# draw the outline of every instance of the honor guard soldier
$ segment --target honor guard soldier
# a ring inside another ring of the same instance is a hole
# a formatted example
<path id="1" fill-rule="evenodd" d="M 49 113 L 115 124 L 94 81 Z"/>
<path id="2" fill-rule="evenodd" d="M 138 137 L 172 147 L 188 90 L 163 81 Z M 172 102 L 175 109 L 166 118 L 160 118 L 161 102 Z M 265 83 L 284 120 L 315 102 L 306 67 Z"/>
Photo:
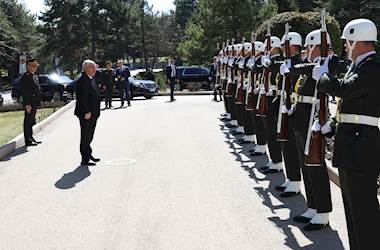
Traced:
<path id="1" fill-rule="evenodd" d="M 230 128 L 234 129 L 238 127 L 237 114 L 236 109 L 235 98 L 234 98 L 236 91 L 236 67 L 235 62 L 237 59 L 234 42 L 234 39 L 232 39 L 232 45 L 229 45 L 228 50 L 230 55 L 228 61 L 228 72 L 226 90 L 226 95 L 225 95 L 227 99 L 230 111 L 231 117 L 231 121 L 226 125 L 229 129 Z"/>
<path id="2" fill-rule="evenodd" d="M 251 85 L 252 80 L 251 76 L 252 76 L 250 69 L 254 66 L 254 56 L 252 53 L 252 43 L 254 43 L 254 38 L 251 43 L 247 42 L 243 44 L 244 49 L 246 58 L 245 57 L 244 69 L 242 93 L 239 96 L 239 97 L 243 103 L 244 108 L 243 112 L 244 132 L 245 135 L 243 137 L 240 141 L 240 143 L 245 144 L 255 143 L 254 133 L 255 134 L 254 126 L 252 118 L 252 110 L 247 109 L 248 105 L 249 90 Z"/>
<path id="3" fill-rule="evenodd" d="M 281 82 L 280 67 L 283 61 L 281 46 L 281 40 L 275 36 L 271 36 L 269 40 L 267 39 L 263 44 L 270 43 L 270 55 L 261 57 L 263 66 L 269 71 L 268 79 L 268 83 L 267 90 L 265 90 L 266 98 L 266 112 L 265 116 L 261 116 L 265 131 L 265 135 L 268 146 L 269 155 L 270 163 L 266 166 L 261 168 L 265 174 L 277 173 L 283 170 L 283 161 L 282 157 L 281 146 L 277 139 L 277 124 L 280 100 L 277 96 L 278 86 L 279 82 Z"/>
<path id="4" fill-rule="evenodd" d="M 255 115 L 257 114 L 256 105 L 258 99 L 259 91 L 260 80 L 262 75 L 263 69 L 261 61 L 261 57 L 262 57 L 265 51 L 265 44 L 259 41 L 254 42 L 255 48 L 255 62 L 252 68 L 253 75 L 252 84 L 252 92 L 253 92 L 250 103 L 253 105 L 247 109 L 252 109 L 252 118 L 254 126 L 255 134 L 255 140 L 256 144 L 253 149 L 250 150 L 250 156 L 254 157 L 257 156 L 261 156 L 266 154 L 266 146 L 267 148 L 265 137 L 265 132 L 263 124 L 261 119 Z"/>
<path id="5" fill-rule="evenodd" d="M 33 136 L 33 127 L 36 123 L 36 115 L 37 109 L 41 104 L 41 97 L 38 76 L 35 74 L 39 65 L 37 59 L 31 58 L 26 61 L 27 71 L 22 75 L 20 79 L 21 95 L 23 99 L 23 106 L 25 111 L 24 118 L 24 127 L 23 125 L 24 132 L 25 146 L 35 146 L 42 142 L 40 142 L 35 140 Z"/>
<path id="6" fill-rule="evenodd" d="M 377 229 L 380 224 L 380 214 L 377 187 L 377 181 L 380 171 L 380 134 L 379 130 L 380 104 L 380 86 L 379 82 L 380 60 L 376 54 L 375 45 L 377 38 L 377 30 L 375 24 L 367 19 L 357 19 L 348 23 L 344 28 L 342 37 L 346 42 L 348 57 L 353 62 L 343 79 L 339 80 L 329 73 L 325 65 L 314 68 L 313 77 L 318 80 L 318 91 L 339 97 L 337 114 L 333 122 L 327 122 L 321 129 L 322 134 L 328 134 L 332 129 L 335 134 L 335 141 L 333 161 L 333 166 L 338 168 L 341 188 L 345 210 L 350 244 L 350 249 L 376 249 L 379 243 L 379 233 Z"/>
<path id="7" fill-rule="evenodd" d="M 290 32 L 283 36 L 281 41 L 283 50 L 286 54 L 287 48 L 285 47 L 287 40 L 289 44 L 289 55 L 286 55 L 286 63 L 280 66 L 280 73 L 284 76 L 283 80 L 286 81 L 288 76 L 290 83 L 288 86 L 281 86 L 287 98 L 282 98 L 288 101 L 286 105 L 283 101 L 280 107 L 281 117 L 279 117 L 278 131 L 278 140 L 280 141 L 285 165 L 286 179 L 284 183 L 276 187 L 276 190 L 282 192 L 280 197 L 291 197 L 299 194 L 300 190 L 301 174 L 300 166 L 303 161 L 301 161 L 298 155 L 293 127 L 295 122 L 292 116 L 293 109 L 291 108 L 290 97 L 298 79 L 297 77 L 291 75 L 289 71 L 284 69 L 292 68 L 296 65 L 302 62 L 300 52 L 302 45 L 302 38 L 300 34 L 296 32 Z M 287 125 L 283 125 L 287 122 Z"/>
<path id="8" fill-rule="evenodd" d="M 244 62 L 245 58 L 243 56 L 243 44 L 234 44 L 234 50 L 236 54 L 236 56 L 234 64 L 234 78 L 232 101 L 232 105 L 233 109 L 235 109 L 236 116 L 236 120 L 238 125 L 231 133 L 234 135 L 241 135 L 244 133 L 243 122 L 243 115 L 244 105 L 242 101 L 238 102 L 237 98 L 236 98 L 238 93 L 238 89 L 241 85 L 241 78 L 242 72 L 244 69 Z"/>
<path id="9" fill-rule="evenodd" d="M 221 58 L 220 66 L 221 64 L 220 73 L 221 75 L 220 80 L 221 88 L 222 88 L 224 104 L 226 112 L 220 115 L 222 116 L 221 120 L 225 122 L 230 122 L 231 120 L 231 116 L 229 102 L 226 97 L 226 88 L 228 79 L 228 61 L 229 57 L 228 46 L 229 41 L 228 41 L 222 46 L 224 46 L 223 51 L 223 55 Z"/>
<path id="10" fill-rule="evenodd" d="M 309 223 L 303 227 L 305 231 L 317 230 L 327 226 L 329 223 L 329 214 L 332 210 L 330 183 L 325 160 L 323 154 L 323 159 L 320 164 L 309 164 L 305 157 L 310 139 L 310 131 L 313 131 L 315 126 L 311 127 L 313 123 L 316 111 L 321 108 L 322 99 L 316 102 L 317 98 L 316 94 L 316 82 L 312 76 L 312 70 L 315 64 L 319 63 L 324 56 L 322 54 L 322 30 L 316 30 L 309 33 L 305 40 L 305 44 L 307 56 L 310 63 L 296 66 L 293 70 L 293 75 L 301 75 L 295 87 L 295 91 L 292 96 L 293 102 L 293 111 L 292 118 L 294 122 L 293 128 L 296 139 L 296 143 L 304 181 L 308 209 L 303 215 L 293 217 L 296 222 Z M 329 66 L 331 74 L 335 75 L 337 71 L 339 60 L 336 56 L 330 62 Z M 329 34 L 326 31 L 326 52 L 331 43 Z"/>

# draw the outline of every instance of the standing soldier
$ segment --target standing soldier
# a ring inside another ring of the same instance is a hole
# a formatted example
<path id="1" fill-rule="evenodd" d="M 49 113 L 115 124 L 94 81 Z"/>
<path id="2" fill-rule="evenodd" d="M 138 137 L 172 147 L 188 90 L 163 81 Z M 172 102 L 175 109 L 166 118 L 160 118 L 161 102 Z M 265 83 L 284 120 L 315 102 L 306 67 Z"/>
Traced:
<path id="1" fill-rule="evenodd" d="M 130 99 L 131 98 L 130 91 L 130 84 L 129 82 L 130 72 L 128 67 L 124 66 L 123 61 L 124 60 L 118 60 L 117 64 L 118 68 L 117 68 L 115 73 L 116 75 L 115 81 L 117 81 L 121 100 L 121 107 L 125 106 L 124 105 L 124 100 L 127 100 L 128 106 L 131 106 Z"/>
<path id="2" fill-rule="evenodd" d="M 249 102 L 253 105 L 248 105 L 248 109 L 252 110 L 252 118 L 254 126 L 255 134 L 255 140 L 256 144 L 253 149 L 248 152 L 252 153 L 249 155 L 253 157 L 256 156 L 261 156 L 266 154 L 266 143 L 264 125 L 263 127 L 262 119 L 256 116 L 257 111 L 256 108 L 256 104 L 258 99 L 259 91 L 259 83 L 262 75 L 263 69 L 261 59 L 265 51 L 265 44 L 259 41 L 254 42 L 255 48 L 255 62 L 252 68 L 253 75 L 252 84 L 251 96 L 252 100 Z M 267 166 L 271 165 L 268 162 Z"/>
<path id="3" fill-rule="evenodd" d="M 35 146 L 42 142 L 36 141 L 33 137 L 33 127 L 36 123 L 35 115 L 36 116 L 37 109 L 41 104 L 41 99 L 40 88 L 38 80 L 38 76 L 35 74 L 39 65 L 37 59 L 34 58 L 26 60 L 26 64 L 27 70 L 21 77 L 20 81 L 21 91 L 21 95 L 23 99 L 23 104 L 25 112 L 24 117 L 24 132 L 25 146 Z"/>
<path id="4" fill-rule="evenodd" d="M 112 106 L 112 96 L 114 88 L 114 85 L 115 71 L 112 67 L 112 62 L 108 61 L 106 65 L 107 69 L 103 71 L 103 88 L 105 91 L 105 108 L 111 108 Z"/>
<path id="5" fill-rule="evenodd" d="M 318 89 L 323 92 L 341 98 L 338 104 L 337 116 L 334 122 L 329 122 L 321 128 L 322 134 L 327 134 L 332 128 L 336 129 L 336 135 L 333 165 L 338 168 L 342 194 L 344 203 L 350 244 L 350 249 L 374 249 L 379 243 L 379 233 L 376 229 L 380 224 L 380 214 L 377 187 L 377 181 L 380 171 L 379 155 L 380 149 L 380 134 L 378 125 L 380 114 L 380 86 L 379 82 L 380 62 L 375 50 L 375 43 L 377 39 L 377 30 L 375 25 L 372 21 L 365 19 L 357 19 L 348 23 L 344 28 L 342 37 L 345 41 L 349 59 L 353 61 L 348 72 L 341 81 L 329 74 L 326 65 L 318 66 L 314 69 L 313 76 L 318 81 Z"/>
<path id="6" fill-rule="evenodd" d="M 281 63 L 283 62 L 283 58 L 281 48 L 281 40 L 275 36 L 271 36 L 270 39 L 265 41 L 264 44 L 269 43 L 270 51 L 270 55 L 261 57 L 262 63 L 265 68 L 269 71 L 268 84 L 268 90 L 265 92 L 266 96 L 266 107 L 267 105 L 266 115 L 261 117 L 264 127 L 266 140 L 268 144 L 270 163 L 269 165 L 262 168 L 265 174 L 277 173 L 283 170 L 283 164 L 281 148 L 280 144 L 277 140 L 277 123 L 280 101 L 281 100 L 277 97 L 278 85 L 280 81 L 280 76 L 281 76 L 279 71 Z"/>
<path id="7" fill-rule="evenodd" d="M 237 128 L 238 126 L 236 107 L 235 101 L 234 96 L 235 98 L 236 88 L 236 76 L 235 61 L 237 60 L 234 42 L 236 40 L 232 39 L 232 45 L 228 46 L 229 55 L 227 69 L 228 74 L 227 77 L 226 92 L 225 97 L 227 98 L 228 104 L 230 111 L 231 117 L 231 121 L 226 126 L 229 128 Z"/>
<path id="8" fill-rule="evenodd" d="M 213 59 L 213 61 L 210 66 L 210 70 L 209 79 L 210 83 L 214 85 L 214 90 L 213 88 L 214 96 L 214 101 L 217 102 L 217 96 L 219 93 L 220 101 L 222 101 L 222 94 L 221 85 L 219 84 L 220 76 L 220 64 L 219 66 L 220 58 L 220 53 L 219 56 L 215 56 Z"/>
<path id="9" fill-rule="evenodd" d="M 276 187 L 276 190 L 281 191 L 281 197 L 291 197 L 299 194 L 300 190 L 301 174 L 300 167 L 304 160 L 301 161 L 298 155 L 294 132 L 293 128 L 295 124 L 292 114 L 294 110 L 291 106 L 290 97 L 295 87 L 298 78 L 287 74 L 291 73 L 285 69 L 289 67 L 293 68 L 296 65 L 301 63 L 300 50 L 302 46 L 302 38 L 300 34 L 296 32 L 289 32 L 288 36 L 289 42 L 289 54 L 287 60 L 289 65 L 285 64 L 281 65 L 280 72 L 284 77 L 284 81 L 286 77 L 290 77 L 290 85 L 284 94 L 287 93 L 288 104 L 281 104 L 280 111 L 282 114 L 282 122 L 283 124 L 287 118 L 287 126 L 281 126 L 283 131 L 279 132 L 278 140 L 280 141 L 284 159 L 287 180 L 283 184 Z M 283 51 L 286 51 L 285 45 L 286 41 L 286 33 L 282 39 Z M 281 134 L 287 134 L 287 137 L 281 137 Z"/>
<path id="10" fill-rule="evenodd" d="M 329 223 L 329 214 L 332 210 L 330 183 L 324 158 L 321 166 L 307 166 L 305 159 L 305 147 L 307 147 L 308 135 L 310 129 L 310 119 L 314 118 L 315 105 L 316 105 L 314 93 L 316 88 L 316 82 L 312 77 L 311 73 L 314 66 L 310 64 L 303 64 L 304 68 L 300 65 L 293 69 L 293 75 L 298 75 L 302 73 L 294 89 L 293 100 L 293 111 L 292 118 L 294 122 L 293 128 L 296 139 L 296 143 L 304 181 L 307 201 L 308 209 L 303 215 L 293 217 L 295 221 L 303 223 L 308 223 L 304 228 L 305 231 L 317 230 L 327 226 Z M 306 53 L 310 62 L 315 64 L 321 60 L 322 42 L 321 30 L 316 30 L 309 33 L 305 40 Z M 330 72 L 336 71 L 339 60 L 337 58 L 329 64 Z M 331 45 L 330 37 L 326 31 L 327 39 L 327 44 Z"/>

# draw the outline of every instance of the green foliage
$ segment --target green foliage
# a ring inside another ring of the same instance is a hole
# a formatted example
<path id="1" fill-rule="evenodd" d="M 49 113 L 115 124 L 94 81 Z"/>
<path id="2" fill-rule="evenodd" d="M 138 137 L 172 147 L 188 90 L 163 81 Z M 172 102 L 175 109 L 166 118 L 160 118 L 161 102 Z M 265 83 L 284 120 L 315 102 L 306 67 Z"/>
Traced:
<path id="1" fill-rule="evenodd" d="M 281 39 L 285 31 L 285 23 L 289 22 L 290 26 L 292 27 L 291 30 L 300 33 L 304 39 L 308 33 L 316 29 L 320 28 L 320 12 L 308 12 L 304 13 L 294 12 L 286 12 L 277 15 L 270 19 L 266 21 L 257 29 L 258 40 L 265 40 L 266 31 L 269 24 L 270 26 L 272 35 L 278 36 Z M 332 44 L 335 51 L 339 54 L 341 49 L 342 45 L 340 38 L 341 34 L 339 22 L 335 18 L 331 16 L 327 16 L 326 23 L 327 21 L 327 28 L 332 40 Z"/>
<path id="2" fill-rule="evenodd" d="M 174 3 L 174 4 L 176 7 L 175 17 L 177 25 L 179 26 L 180 30 L 184 30 L 186 26 L 187 22 L 191 15 L 197 4 L 197 1 L 195 0 L 175 0 Z"/>

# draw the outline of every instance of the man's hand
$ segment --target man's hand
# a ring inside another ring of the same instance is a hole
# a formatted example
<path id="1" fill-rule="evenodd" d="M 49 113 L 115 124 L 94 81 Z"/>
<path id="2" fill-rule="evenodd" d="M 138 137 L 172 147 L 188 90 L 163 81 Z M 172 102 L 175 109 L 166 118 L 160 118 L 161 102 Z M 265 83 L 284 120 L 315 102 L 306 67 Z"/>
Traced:
<path id="1" fill-rule="evenodd" d="M 283 64 L 280 66 L 280 74 L 283 75 L 290 73 L 290 70 L 288 66 L 289 65 Z"/>
<path id="2" fill-rule="evenodd" d="M 318 82 L 324 73 L 329 73 L 328 62 L 329 64 L 329 57 L 327 57 L 324 62 L 323 65 L 317 65 L 314 67 L 312 75 L 313 79 L 317 81 Z"/>
<path id="3" fill-rule="evenodd" d="M 25 109 L 28 114 L 30 114 L 32 109 L 31 105 L 27 105 L 26 104 Z"/>
<path id="4" fill-rule="evenodd" d="M 87 120 L 91 119 L 91 112 L 89 112 L 85 114 L 85 120 Z"/>
<path id="5" fill-rule="evenodd" d="M 332 126 L 331 128 L 332 121 L 328 121 L 326 124 L 321 127 L 321 132 L 323 135 L 328 134 L 332 132 Z"/>

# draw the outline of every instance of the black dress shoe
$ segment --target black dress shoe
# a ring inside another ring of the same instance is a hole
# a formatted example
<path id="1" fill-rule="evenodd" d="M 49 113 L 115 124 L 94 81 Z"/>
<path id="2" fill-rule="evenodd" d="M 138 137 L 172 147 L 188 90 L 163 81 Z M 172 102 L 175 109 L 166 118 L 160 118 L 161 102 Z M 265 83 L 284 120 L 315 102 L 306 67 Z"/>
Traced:
<path id="1" fill-rule="evenodd" d="M 280 173 L 281 171 L 282 170 L 273 169 L 269 169 L 263 172 L 265 174 L 269 174 Z"/>
<path id="2" fill-rule="evenodd" d="M 295 222 L 304 223 L 309 223 L 311 220 L 311 218 L 305 217 L 301 215 L 296 215 L 298 216 L 293 217 L 293 219 Z"/>
<path id="3" fill-rule="evenodd" d="M 90 160 L 94 162 L 98 162 L 102 159 L 99 158 L 96 158 L 92 156 L 90 156 Z"/>
<path id="4" fill-rule="evenodd" d="M 267 166 L 262 166 L 264 167 L 260 167 L 259 170 L 264 171 L 268 170 L 270 168 Z"/>
<path id="5" fill-rule="evenodd" d="M 231 133 L 234 135 L 241 135 L 245 133 L 239 131 L 235 131 Z"/>
<path id="6" fill-rule="evenodd" d="M 287 197 L 291 197 L 301 194 L 298 192 L 284 192 L 280 194 L 280 197 L 287 198 Z"/>
<path id="7" fill-rule="evenodd" d="M 231 129 L 236 128 L 239 126 L 233 125 L 228 124 L 227 126 L 226 124 L 226 127 Z"/>
<path id="8" fill-rule="evenodd" d="M 38 141 L 33 138 L 31 139 L 32 141 L 33 142 L 37 144 L 41 144 L 43 142 L 39 141 Z"/>
<path id="9" fill-rule="evenodd" d="M 253 142 L 244 140 L 240 143 L 245 144 L 251 144 Z"/>
<path id="10" fill-rule="evenodd" d="M 27 141 L 25 142 L 25 146 L 28 146 L 26 147 L 31 146 L 37 146 L 38 144 L 32 141 Z"/>
<path id="11" fill-rule="evenodd" d="M 96 164 L 91 162 L 81 162 L 81 166 L 96 166 Z"/>
<path id="12" fill-rule="evenodd" d="M 232 120 L 231 119 L 225 118 L 221 118 L 220 120 L 224 122 L 228 122 Z"/>
<path id="13" fill-rule="evenodd" d="M 278 191 L 283 192 L 286 188 L 287 187 L 281 186 L 277 186 L 274 188 Z"/>
<path id="14" fill-rule="evenodd" d="M 254 152 L 249 155 L 253 157 L 258 156 L 263 156 L 267 154 L 265 153 L 258 152 Z"/>
<path id="15" fill-rule="evenodd" d="M 304 231 L 314 231 L 322 229 L 328 226 L 330 224 L 314 224 L 310 223 L 305 226 L 303 228 Z"/>

